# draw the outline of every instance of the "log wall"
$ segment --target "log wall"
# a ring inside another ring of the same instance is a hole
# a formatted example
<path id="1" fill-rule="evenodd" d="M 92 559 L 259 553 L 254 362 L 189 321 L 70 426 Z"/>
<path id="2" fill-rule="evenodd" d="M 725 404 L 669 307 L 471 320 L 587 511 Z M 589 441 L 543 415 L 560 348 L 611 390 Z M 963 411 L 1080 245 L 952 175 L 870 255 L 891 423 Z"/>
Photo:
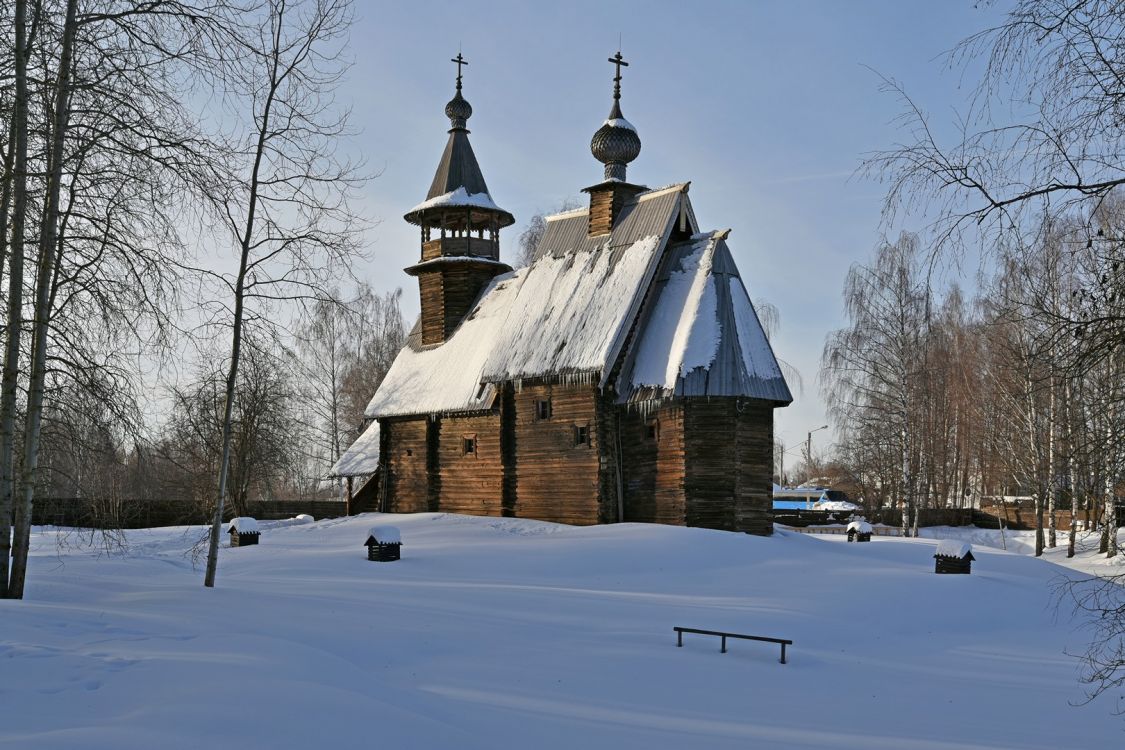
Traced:
<path id="1" fill-rule="evenodd" d="M 476 515 L 502 516 L 503 474 L 499 413 L 467 417 L 448 417 L 437 420 L 437 470 L 440 486 L 435 511 Z M 463 449 L 463 440 L 467 437 L 476 437 L 476 452 L 466 454 Z"/>
<path id="2" fill-rule="evenodd" d="M 387 497 L 386 508 L 388 512 L 405 513 L 424 512 L 429 510 L 429 484 L 427 468 L 427 418 L 421 418 L 381 421 L 381 428 L 385 437 L 385 458 Z"/>
<path id="3" fill-rule="evenodd" d="M 771 474 L 773 443 L 772 408 L 769 402 L 721 398 L 697 399 L 666 405 L 649 416 L 615 406 L 592 385 L 540 384 L 503 388 L 497 412 L 472 416 L 386 420 L 386 509 L 392 512 L 438 511 L 479 515 L 520 517 L 580 525 L 626 521 L 689 525 L 767 535 L 772 532 Z M 468 454 L 463 447 L 465 438 L 476 438 L 476 450 Z M 586 429 L 586 443 L 576 443 L 577 428 Z M 619 487 L 623 497 L 624 517 L 618 518 Z M 539 402 L 550 402 L 549 415 L 540 414 Z"/>
<path id="4" fill-rule="evenodd" d="M 758 400 L 741 400 L 736 403 L 737 451 L 737 479 L 735 513 L 735 525 L 737 530 L 760 535 L 772 535 L 772 487 L 774 442 L 773 407 L 770 402 Z"/>
<path id="5" fill-rule="evenodd" d="M 589 190 L 590 200 L 588 227 L 588 236 L 592 237 L 610 233 L 617 219 L 626 203 L 639 193 L 645 191 L 644 187 L 616 181 L 603 183 Z"/>
<path id="6" fill-rule="evenodd" d="M 677 405 L 667 405 L 647 416 L 632 410 L 623 410 L 621 420 L 625 521 L 681 525 L 685 523 L 684 481 L 685 459 L 683 410 Z M 655 427 L 656 435 L 650 437 L 649 426 Z"/>
<path id="7" fill-rule="evenodd" d="M 496 274 L 496 268 L 478 268 L 471 264 L 451 264 L 440 269 L 428 270 L 419 274 L 422 343 L 426 345 L 437 344 L 445 341 L 473 306 L 484 287 Z"/>
<path id="8" fill-rule="evenodd" d="M 595 419 L 592 431 L 599 435 L 596 447 L 598 454 L 598 514 L 597 523 L 615 523 L 620 521 L 623 511 L 619 498 L 623 490 L 624 477 L 620 459 L 621 443 L 621 410 L 615 405 L 613 393 L 595 395 Z"/>
<path id="9" fill-rule="evenodd" d="M 530 385 L 513 393 L 514 416 L 512 420 L 515 488 L 514 516 L 581 525 L 598 523 L 601 508 L 599 486 L 601 463 L 599 455 L 600 439 L 596 423 L 596 388 L 592 385 Z M 551 400 L 551 417 L 540 420 L 536 411 L 537 401 Z M 575 446 L 575 429 L 578 425 L 588 427 L 588 444 Z"/>
<path id="10" fill-rule="evenodd" d="M 686 525 L 770 535 L 772 531 L 772 509 L 771 490 L 773 435 L 771 405 L 765 401 L 723 398 L 689 400 L 684 406 Z"/>

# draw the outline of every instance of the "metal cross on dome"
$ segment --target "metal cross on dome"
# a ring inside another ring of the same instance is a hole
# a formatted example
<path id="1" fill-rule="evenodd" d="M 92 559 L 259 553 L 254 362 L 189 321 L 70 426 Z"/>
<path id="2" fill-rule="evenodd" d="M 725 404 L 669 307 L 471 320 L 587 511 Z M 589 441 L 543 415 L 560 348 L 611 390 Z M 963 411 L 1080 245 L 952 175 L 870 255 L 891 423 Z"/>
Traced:
<path id="1" fill-rule="evenodd" d="M 462 87 L 462 65 L 468 65 L 468 61 L 464 59 L 460 50 L 457 56 L 449 61 L 456 63 L 458 70 L 457 69 L 456 87 L 457 91 L 460 91 Z"/>
<path id="2" fill-rule="evenodd" d="M 608 62 L 615 64 L 616 68 L 616 73 L 614 79 L 614 99 L 620 99 L 620 81 L 622 80 L 621 71 L 622 66 L 628 67 L 629 63 L 624 60 L 619 49 L 613 58 L 608 58 Z"/>

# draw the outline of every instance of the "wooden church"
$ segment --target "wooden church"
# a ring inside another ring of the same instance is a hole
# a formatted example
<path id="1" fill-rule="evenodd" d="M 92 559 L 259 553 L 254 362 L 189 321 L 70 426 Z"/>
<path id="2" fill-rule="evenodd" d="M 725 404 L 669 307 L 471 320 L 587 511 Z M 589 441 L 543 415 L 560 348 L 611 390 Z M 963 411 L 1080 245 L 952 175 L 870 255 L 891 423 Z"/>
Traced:
<path id="1" fill-rule="evenodd" d="M 402 513 L 432 511 L 539 519 L 574 524 L 651 522 L 770 534 L 774 408 L 792 403 L 791 395 L 727 245 L 728 231 L 700 231 L 685 183 L 653 189 L 627 181 L 626 170 L 642 149 L 637 131 L 621 113 L 621 54 L 617 53 L 612 110 L 591 141 L 592 156 L 604 164 L 604 180 L 584 189 L 589 206 L 549 217 L 533 263 L 515 271 L 500 257 L 499 232 L 515 222 L 491 197 L 469 140 L 470 105 L 463 95 L 459 54 L 456 94 L 444 109 L 452 127 L 427 198 L 403 217 L 420 230 L 420 258 L 404 271 L 418 280 L 422 314 L 365 413 L 372 422 L 333 469 L 333 476 L 374 476 L 366 488 L 382 511 Z"/>

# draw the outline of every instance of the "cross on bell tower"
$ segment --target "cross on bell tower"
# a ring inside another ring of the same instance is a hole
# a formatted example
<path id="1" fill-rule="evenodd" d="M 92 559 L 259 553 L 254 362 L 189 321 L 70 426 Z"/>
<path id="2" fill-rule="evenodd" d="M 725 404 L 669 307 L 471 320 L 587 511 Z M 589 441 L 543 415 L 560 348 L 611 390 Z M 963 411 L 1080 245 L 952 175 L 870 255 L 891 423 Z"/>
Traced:
<path id="1" fill-rule="evenodd" d="M 470 64 L 464 59 L 460 50 L 457 57 L 449 60 L 457 65 L 456 89 L 459 93 L 462 88 L 462 66 Z"/>
<path id="2" fill-rule="evenodd" d="M 616 73 L 614 79 L 614 93 L 613 97 L 615 101 L 620 100 L 620 83 L 622 79 L 621 70 L 622 65 L 626 67 L 630 64 L 624 60 L 619 49 L 613 58 L 608 58 L 608 62 L 613 63 L 616 68 Z"/>

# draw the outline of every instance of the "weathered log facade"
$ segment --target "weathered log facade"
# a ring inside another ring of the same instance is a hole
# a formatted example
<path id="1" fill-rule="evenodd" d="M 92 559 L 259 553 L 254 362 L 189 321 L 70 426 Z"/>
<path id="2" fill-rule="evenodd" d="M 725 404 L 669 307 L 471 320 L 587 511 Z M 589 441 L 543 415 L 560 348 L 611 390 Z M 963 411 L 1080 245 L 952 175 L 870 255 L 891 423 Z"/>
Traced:
<path id="1" fill-rule="evenodd" d="M 389 420 L 382 426 L 388 437 L 387 469 L 390 480 L 383 510 L 401 513 L 428 511 L 528 518 L 581 525 L 623 521 L 687 525 L 763 534 L 771 533 L 770 479 L 773 465 L 772 405 L 762 400 L 730 398 L 695 399 L 669 403 L 648 414 L 626 405 L 607 404 L 592 385 L 541 384 L 521 387 L 489 414 Z"/>
<path id="2" fill-rule="evenodd" d="M 397 513 L 432 511 L 539 519 L 570 524 L 629 522 L 676 524 L 762 534 L 772 533 L 770 489 L 773 463 L 773 409 L 792 399 L 726 243 L 727 232 L 700 232 L 684 183 L 655 191 L 626 182 L 626 166 L 641 151 L 639 138 L 617 102 L 591 143 L 592 152 L 605 166 L 605 180 L 588 189 L 589 208 L 549 217 L 531 266 L 513 272 L 500 261 L 498 231 L 515 220 L 492 201 L 467 137 L 468 103 L 462 98 L 459 78 L 457 95 L 445 108 L 451 122 L 450 138 L 426 200 L 404 217 L 421 228 L 420 260 L 405 271 L 419 279 L 421 310 L 418 324 L 368 407 L 367 416 L 378 421 L 378 507 Z M 370 471 L 367 460 L 352 462 Z"/>

